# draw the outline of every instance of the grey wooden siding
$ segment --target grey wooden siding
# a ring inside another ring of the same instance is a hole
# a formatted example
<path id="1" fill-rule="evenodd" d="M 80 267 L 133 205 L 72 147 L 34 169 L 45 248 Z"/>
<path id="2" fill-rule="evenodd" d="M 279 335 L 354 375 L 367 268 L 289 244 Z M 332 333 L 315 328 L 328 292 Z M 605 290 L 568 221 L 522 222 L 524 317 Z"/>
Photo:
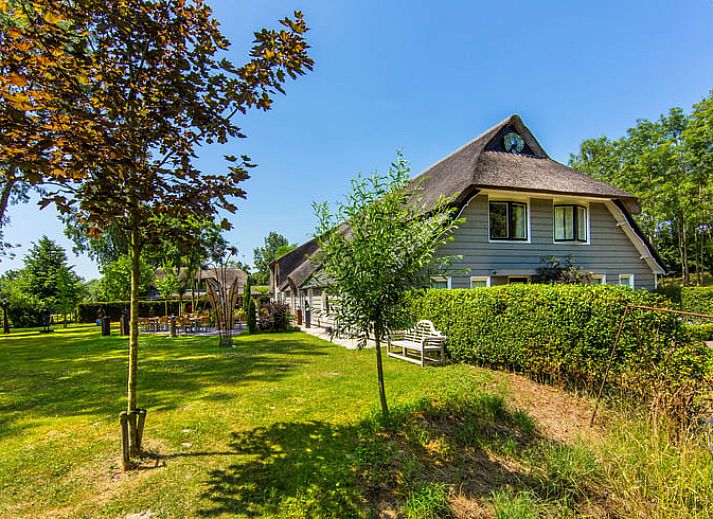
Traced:
<path id="1" fill-rule="evenodd" d="M 482 194 L 472 199 L 461 215 L 467 220 L 454 233 L 454 240 L 442 248 L 441 254 L 462 254 L 462 259 L 454 265 L 451 274 L 453 288 L 470 288 L 470 276 L 503 276 L 534 275 L 538 267 L 542 266 L 541 258 L 555 256 L 562 258 L 571 253 L 576 264 L 593 273 L 606 275 L 608 284 L 618 284 L 620 274 L 634 274 L 636 288 L 644 287 L 652 290 L 655 286 L 654 274 L 644 260 L 640 260 L 640 254 L 603 203 L 593 202 L 589 203 L 590 233 L 590 244 L 553 243 L 553 199 L 530 198 L 530 243 L 514 242 L 490 242 L 488 234 L 488 196 Z M 458 272 L 457 269 L 469 269 L 470 272 Z"/>

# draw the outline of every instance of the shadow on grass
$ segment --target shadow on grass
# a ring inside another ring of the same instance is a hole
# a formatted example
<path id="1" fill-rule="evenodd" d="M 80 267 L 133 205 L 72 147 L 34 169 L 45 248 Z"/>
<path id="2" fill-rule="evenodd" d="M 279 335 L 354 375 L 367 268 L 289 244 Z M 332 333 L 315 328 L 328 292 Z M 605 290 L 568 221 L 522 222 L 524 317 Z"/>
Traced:
<path id="1" fill-rule="evenodd" d="M 108 418 L 118 414 L 125 405 L 127 366 L 127 337 L 101 337 L 98 330 L 85 327 L 46 336 L 26 336 L 18 334 L 0 348 L 0 363 L 5 367 L 0 374 L 0 436 L 16 435 L 29 426 L 27 421 L 19 423 L 20 418 L 62 417 L 89 415 Z M 259 335 L 237 338 L 235 348 L 222 348 L 217 345 L 218 338 L 175 338 L 142 336 L 140 340 L 139 363 L 139 404 L 152 411 L 175 409 L 190 400 L 205 398 L 216 400 L 231 398 L 231 391 L 237 387 L 256 382 L 272 382 L 294 375 L 293 369 L 308 363 L 316 356 L 327 355 L 326 347 L 310 337 L 299 334 L 270 335 L 269 342 Z"/>
<path id="2" fill-rule="evenodd" d="M 495 494 L 525 492 L 540 503 L 557 502 L 571 508 L 588 499 L 594 478 L 577 458 L 572 464 L 571 448 L 548 441 L 537 432 L 530 417 L 523 413 L 507 411 L 500 396 L 481 394 L 467 399 L 442 402 L 422 401 L 415 405 L 395 410 L 388 425 L 376 418 L 351 426 L 338 426 L 323 422 L 283 423 L 232 434 L 230 447 L 239 458 L 237 463 L 211 473 L 204 498 L 208 504 L 199 513 L 205 517 L 233 514 L 249 516 L 351 517 L 388 515 L 430 517 L 453 514 L 471 516 L 468 510 L 454 510 L 464 502 L 477 507 L 491 501 Z M 428 510 L 442 511 L 430 516 Z M 444 491 L 428 493 L 433 488 Z"/>

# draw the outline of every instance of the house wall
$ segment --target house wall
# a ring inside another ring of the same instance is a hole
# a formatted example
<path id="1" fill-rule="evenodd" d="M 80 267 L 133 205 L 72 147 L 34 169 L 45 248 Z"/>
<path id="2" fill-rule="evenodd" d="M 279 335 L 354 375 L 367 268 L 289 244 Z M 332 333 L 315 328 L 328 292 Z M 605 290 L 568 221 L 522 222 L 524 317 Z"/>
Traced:
<path id="1" fill-rule="evenodd" d="M 535 275 L 537 268 L 543 266 L 541 258 L 554 256 L 563 258 L 572 253 L 576 265 L 596 274 L 605 274 L 607 284 L 618 284 L 620 274 L 634 274 L 635 287 L 653 290 L 655 286 L 655 277 L 651 269 L 617 222 L 605 204 L 601 202 L 589 200 L 581 203 L 589 206 L 589 244 L 553 243 L 553 210 L 554 200 L 550 198 L 529 198 L 530 238 L 529 243 L 500 241 L 494 242 L 489 240 L 488 204 L 489 194 L 480 194 L 471 200 L 460 216 L 466 220 L 454 233 L 454 240 L 445 245 L 438 254 L 445 255 L 462 255 L 462 260 L 454 264 L 451 274 L 451 288 L 470 288 L 470 276 L 490 276 L 492 286 L 507 282 L 507 276 Z M 460 269 L 469 269 L 471 272 L 456 272 Z"/>

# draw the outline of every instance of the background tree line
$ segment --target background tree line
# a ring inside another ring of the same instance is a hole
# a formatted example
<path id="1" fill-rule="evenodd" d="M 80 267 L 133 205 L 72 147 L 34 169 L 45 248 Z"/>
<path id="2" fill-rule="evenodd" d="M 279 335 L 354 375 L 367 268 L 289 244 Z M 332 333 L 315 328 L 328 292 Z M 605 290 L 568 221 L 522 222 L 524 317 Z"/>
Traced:
<path id="1" fill-rule="evenodd" d="M 9 303 L 8 314 L 14 326 L 21 327 L 41 326 L 48 313 L 62 315 L 65 321 L 75 313 L 77 305 L 86 295 L 86 289 L 83 281 L 68 264 L 65 250 L 44 235 L 38 242 L 34 243 L 25 257 L 23 268 L 9 271 L 0 276 L 0 298 Z"/>
<path id="2" fill-rule="evenodd" d="M 713 90 L 707 97 L 693 106 L 689 113 L 676 106 L 653 121 L 641 119 L 620 138 L 614 139 L 605 136 L 583 140 L 579 152 L 570 156 L 569 165 L 609 183 L 638 197 L 643 211 L 636 218 L 643 231 L 665 261 L 669 269 L 681 276 L 684 283 L 704 284 L 713 271 Z"/>

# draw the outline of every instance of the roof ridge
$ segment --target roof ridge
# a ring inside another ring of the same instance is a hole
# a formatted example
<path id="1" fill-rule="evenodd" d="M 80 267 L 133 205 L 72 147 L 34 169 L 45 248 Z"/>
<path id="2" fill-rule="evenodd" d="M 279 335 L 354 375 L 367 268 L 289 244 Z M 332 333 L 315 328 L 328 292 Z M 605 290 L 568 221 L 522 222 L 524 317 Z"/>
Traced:
<path id="1" fill-rule="evenodd" d="M 498 131 L 503 127 L 515 120 L 522 120 L 518 114 L 512 114 L 504 119 L 482 132 L 472 139 L 444 157 L 427 167 L 414 177 L 414 179 L 418 178 L 437 166 L 476 142 Z M 482 148 L 478 154 L 482 153 L 483 149 Z"/>

